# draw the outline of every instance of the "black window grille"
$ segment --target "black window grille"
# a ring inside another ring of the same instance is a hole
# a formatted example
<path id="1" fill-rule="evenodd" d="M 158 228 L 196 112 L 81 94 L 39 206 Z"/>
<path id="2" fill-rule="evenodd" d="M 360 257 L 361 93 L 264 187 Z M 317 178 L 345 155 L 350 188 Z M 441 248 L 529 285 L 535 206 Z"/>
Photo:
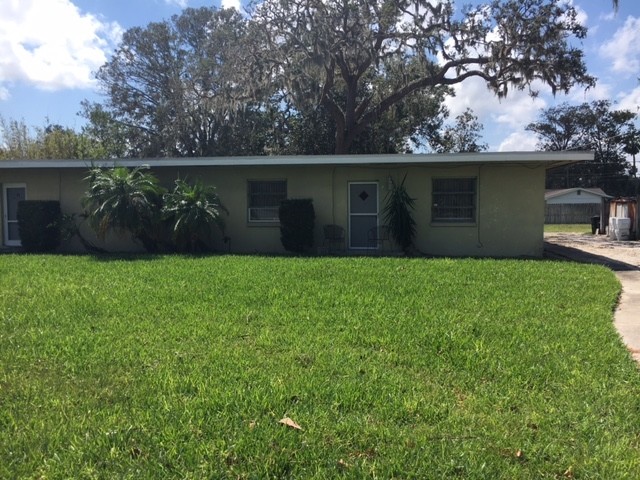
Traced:
<path id="1" fill-rule="evenodd" d="M 281 201 L 287 198 L 287 184 L 286 180 L 262 180 L 258 181 L 248 181 L 248 220 L 251 222 L 279 222 L 279 217 L 278 211 Z"/>
<path id="2" fill-rule="evenodd" d="M 432 181 L 432 222 L 453 223 L 474 223 L 476 220 L 477 178 L 434 178 Z"/>

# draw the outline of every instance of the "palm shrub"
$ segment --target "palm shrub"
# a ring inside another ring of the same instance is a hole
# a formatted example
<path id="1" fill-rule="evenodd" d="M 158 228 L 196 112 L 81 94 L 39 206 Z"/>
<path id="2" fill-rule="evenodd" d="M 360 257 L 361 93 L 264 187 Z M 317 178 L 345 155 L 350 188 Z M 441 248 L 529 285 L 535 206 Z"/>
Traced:
<path id="1" fill-rule="evenodd" d="M 198 179 L 192 184 L 182 179 L 176 179 L 173 191 L 166 193 L 164 197 L 163 217 L 170 222 L 174 242 L 179 251 L 194 253 L 210 249 L 213 233 L 216 228 L 224 233 L 224 221 L 221 213 L 229 213 L 221 202 L 214 186 L 204 184 Z"/>
<path id="2" fill-rule="evenodd" d="M 412 215 L 415 208 L 415 199 L 408 194 L 405 184 L 406 174 L 399 184 L 390 177 L 391 187 L 387 193 L 385 200 L 385 205 L 383 211 L 383 215 L 385 222 L 388 226 L 391 234 L 395 241 L 402 249 L 407 254 L 412 246 L 416 231 L 416 222 Z"/>
<path id="3" fill-rule="evenodd" d="M 134 240 L 140 241 L 146 250 L 152 252 L 159 248 L 161 236 L 161 211 L 163 188 L 159 186 L 157 178 L 151 172 L 146 172 L 147 166 L 142 166 L 131 169 L 124 167 L 117 167 L 106 169 L 97 167 L 90 169 L 89 174 L 86 179 L 89 183 L 89 188 L 83 198 L 83 205 L 89 209 L 88 213 L 89 223 L 96 232 L 99 238 L 104 240 L 108 232 L 112 230 L 119 233 L 129 232 Z"/>

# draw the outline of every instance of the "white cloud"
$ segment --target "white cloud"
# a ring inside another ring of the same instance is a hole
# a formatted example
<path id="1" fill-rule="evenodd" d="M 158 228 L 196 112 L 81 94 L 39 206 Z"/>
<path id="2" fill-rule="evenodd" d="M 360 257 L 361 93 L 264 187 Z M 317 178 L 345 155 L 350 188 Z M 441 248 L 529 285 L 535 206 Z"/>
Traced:
<path id="1" fill-rule="evenodd" d="M 569 101 L 578 103 L 593 102 L 591 101 L 611 99 L 612 95 L 613 86 L 609 84 L 601 82 L 598 82 L 595 86 L 585 90 L 584 88 L 576 88 L 570 92 L 568 97 Z"/>
<path id="2" fill-rule="evenodd" d="M 177 6 L 181 8 L 186 8 L 188 3 L 188 0 L 165 0 L 165 3 L 169 5 L 173 5 Z"/>
<path id="3" fill-rule="evenodd" d="M 576 19 L 579 24 L 583 26 L 587 26 L 588 22 L 588 16 L 585 10 L 583 9 L 579 6 L 574 4 L 573 0 L 566 2 L 575 9 L 576 13 Z"/>
<path id="4" fill-rule="evenodd" d="M 532 99 L 526 91 L 511 90 L 506 98 L 500 99 L 490 90 L 486 86 L 485 82 L 478 78 L 470 78 L 454 87 L 456 96 L 447 98 L 445 104 L 450 111 L 452 119 L 464 112 L 467 108 L 471 108 L 485 128 L 483 132 L 483 140 L 489 143 L 491 149 L 502 148 L 502 144 L 516 132 L 521 132 L 530 123 L 536 119 L 541 109 L 547 108 L 547 101 L 541 96 Z M 539 88 L 544 91 L 543 87 L 535 84 L 533 88 Z"/>
<path id="5" fill-rule="evenodd" d="M 640 114 L 640 86 L 627 93 L 623 93 L 618 96 L 617 101 L 616 108 L 619 109 L 629 110 L 632 112 Z"/>
<path id="6" fill-rule="evenodd" d="M 12 84 L 23 83 L 45 90 L 55 90 L 81 88 L 88 88 L 94 85 L 93 72 L 107 61 L 107 54 L 119 40 L 122 34 L 122 28 L 116 23 L 104 23 L 96 16 L 82 12 L 69 0 L 6 0 L 0 3 L 0 99 L 7 96 Z"/>
<path id="7" fill-rule="evenodd" d="M 222 8 L 226 9 L 229 8 L 233 8 L 237 10 L 238 11 L 240 11 L 241 5 L 241 4 L 240 0 L 221 0 L 221 4 Z"/>
<path id="8" fill-rule="evenodd" d="M 511 134 L 501 142 L 497 150 L 503 152 L 514 151 L 535 151 L 537 140 L 534 134 L 530 132 L 519 131 Z"/>
<path id="9" fill-rule="evenodd" d="M 600 19 L 606 21 L 613 21 L 616 17 L 616 13 L 612 8 L 608 13 L 604 13 L 600 15 Z"/>
<path id="10" fill-rule="evenodd" d="M 612 62 L 612 69 L 616 72 L 624 74 L 636 75 L 640 69 L 640 18 L 637 18 L 629 16 L 626 20 L 623 26 L 615 32 L 612 38 L 601 46 L 599 52 L 601 56 Z"/>

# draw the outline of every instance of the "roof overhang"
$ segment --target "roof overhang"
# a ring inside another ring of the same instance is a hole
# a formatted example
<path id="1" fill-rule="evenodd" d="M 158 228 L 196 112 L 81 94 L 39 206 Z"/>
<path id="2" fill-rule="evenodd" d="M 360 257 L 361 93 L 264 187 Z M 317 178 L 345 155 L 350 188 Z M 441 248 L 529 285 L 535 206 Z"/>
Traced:
<path id="1" fill-rule="evenodd" d="M 587 188 L 579 187 L 574 187 L 576 188 L 560 189 L 545 193 L 545 200 L 547 200 L 568 195 L 568 194 L 580 191 L 580 192 L 584 192 L 590 195 L 608 199 L 613 198 L 612 196 L 608 195 L 602 191 L 602 192 L 595 191 L 591 189 Z"/>
<path id="2" fill-rule="evenodd" d="M 403 165 L 429 165 L 433 166 L 499 164 L 534 164 L 543 165 L 548 169 L 573 163 L 594 160 L 594 152 L 561 151 L 563 152 L 494 152 L 435 154 L 388 154 L 366 155 L 328 155 L 282 156 L 220 157 L 197 157 L 85 160 L 74 159 L 62 160 L 10 160 L 0 161 L 0 169 L 65 169 L 120 166 L 127 167 L 149 166 L 153 168 L 166 167 L 241 166 L 301 166 L 324 165 L 330 166 Z"/>

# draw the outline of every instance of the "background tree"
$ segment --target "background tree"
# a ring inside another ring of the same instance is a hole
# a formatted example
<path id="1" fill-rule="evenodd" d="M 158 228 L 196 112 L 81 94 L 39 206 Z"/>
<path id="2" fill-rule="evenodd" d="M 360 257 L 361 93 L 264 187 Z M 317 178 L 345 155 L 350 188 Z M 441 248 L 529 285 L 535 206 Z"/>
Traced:
<path id="1" fill-rule="evenodd" d="M 437 95 L 418 93 L 393 106 L 376 121 L 367 127 L 354 141 L 350 153 L 354 154 L 393 153 L 409 153 L 415 149 L 427 147 L 440 129 L 447 114 L 443 106 L 444 90 Z M 336 125 L 331 117 L 322 106 L 303 112 L 298 112 L 290 106 L 275 114 L 281 118 L 273 122 L 273 134 L 266 143 L 269 154 L 331 154 L 335 152 Z"/>
<path id="2" fill-rule="evenodd" d="M 633 122 L 637 114 L 627 110 L 614 110 L 607 99 L 579 105 L 564 104 L 542 111 L 539 121 L 529 124 L 526 128 L 538 136 L 538 147 L 543 150 L 590 150 L 595 152 L 595 161 L 562 167 L 549 171 L 547 177 L 547 188 L 599 187 L 611 195 L 624 195 L 629 187 L 629 167 L 624 149 L 629 129 L 633 129 Z"/>
<path id="3" fill-rule="evenodd" d="M 136 27 L 126 31 L 119 47 L 107 63 L 98 70 L 97 78 L 107 98 L 105 104 L 88 108 L 86 114 L 98 132 L 116 132 L 126 138 L 126 156 L 203 156 L 254 153 L 262 147 L 253 143 L 262 137 L 258 130 L 264 129 L 262 105 L 248 101 L 241 104 L 235 101 L 232 92 L 236 87 L 230 67 L 230 59 L 235 57 L 246 29 L 246 20 L 234 10 L 219 10 L 204 7 L 197 9 L 187 9 L 167 21 L 151 23 L 146 28 Z"/>
<path id="4" fill-rule="evenodd" d="M 496 0 L 456 12 L 452 1 L 432 2 L 425 0 L 380 1 L 376 0 L 266 0 L 254 5 L 251 12 L 250 44 L 239 57 L 238 70 L 244 69 L 244 84 L 249 84 L 248 99 L 275 85 L 300 113 L 321 106 L 335 124 L 335 153 L 350 153 L 359 136 L 394 106 L 417 93 L 439 95 L 438 89 L 462 82 L 471 77 L 481 77 L 496 95 L 505 96 L 510 88 L 531 89 L 534 80 L 548 85 L 552 91 L 567 91 L 576 84 L 593 85 L 594 79 L 587 74 L 582 52 L 570 44 L 571 37 L 582 39 L 587 31 L 577 22 L 575 10 L 566 2 L 559 0 Z"/>
<path id="5" fill-rule="evenodd" d="M 627 132 L 624 139 L 623 152 L 627 154 L 632 156 L 632 166 L 629 170 L 630 176 L 637 177 L 636 155 L 640 152 L 640 132 L 632 125 Z"/>
<path id="6" fill-rule="evenodd" d="M 480 142 L 483 125 L 478 121 L 478 117 L 474 115 L 472 109 L 467 109 L 465 112 L 457 116 L 455 124 L 445 127 L 442 133 L 436 131 L 431 140 L 431 144 L 436 153 L 459 152 L 478 152 L 488 150 L 488 144 Z"/>
<path id="7" fill-rule="evenodd" d="M 98 140 L 77 132 L 70 128 L 55 124 L 48 124 L 44 127 L 29 128 L 23 120 L 6 120 L 0 116 L 0 159 L 24 160 L 33 159 L 93 159 L 102 158 L 102 149 Z"/>
<path id="8" fill-rule="evenodd" d="M 14 159 L 19 160 L 36 158 L 40 151 L 40 147 L 36 139 L 32 134 L 29 128 L 23 120 L 18 121 L 13 119 L 8 120 L 0 115 L 0 158 L 5 159 Z"/>

